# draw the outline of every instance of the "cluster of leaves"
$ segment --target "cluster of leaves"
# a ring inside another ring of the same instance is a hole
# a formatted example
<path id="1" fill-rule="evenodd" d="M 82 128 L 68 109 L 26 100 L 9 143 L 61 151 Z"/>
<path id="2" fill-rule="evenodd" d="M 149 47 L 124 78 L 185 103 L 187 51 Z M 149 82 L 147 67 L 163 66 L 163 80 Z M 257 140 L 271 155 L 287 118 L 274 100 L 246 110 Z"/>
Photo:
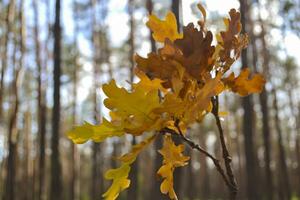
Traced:
<path id="1" fill-rule="evenodd" d="M 114 136 L 120 137 L 130 133 L 133 137 L 139 136 L 147 132 L 153 132 L 153 136 L 132 147 L 130 152 L 118 158 L 121 163 L 120 168 L 108 170 L 105 175 L 106 179 L 112 180 L 112 185 L 103 196 L 106 200 L 113 200 L 117 198 L 120 192 L 129 187 L 130 182 L 128 178 L 130 167 L 140 152 L 162 134 L 164 138 L 163 148 L 159 152 L 163 157 L 162 167 L 156 172 L 163 180 L 160 188 L 162 193 L 168 194 L 171 199 L 177 199 L 173 186 L 173 173 L 176 168 L 187 164 L 189 157 L 183 155 L 184 145 L 175 145 L 170 134 L 181 134 L 185 135 L 188 129 L 193 123 L 201 121 L 205 115 L 211 112 L 212 108 L 211 99 L 226 90 L 230 90 L 242 96 L 261 91 L 265 82 L 262 76 L 257 74 L 250 78 L 248 69 L 243 70 L 238 77 L 232 72 L 227 78 L 225 74 L 239 57 L 242 49 L 246 47 L 248 42 L 247 35 L 241 34 L 240 13 L 232 8 L 229 13 L 230 17 L 224 19 L 226 30 L 216 34 L 217 44 L 212 46 L 213 34 L 206 27 L 206 13 L 202 6 L 197 6 L 202 13 L 203 19 L 198 22 L 198 29 L 192 22 L 183 28 L 183 33 L 178 33 L 176 19 L 173 13 L 169 12 L 164 21 L 151 14 L 147 26 L 152 30 L 154 41 L 165 44 L 158 51 L 149 53 L 146 59 L 136 54 L 135 59 L 137 64 L 136 73 L 140 80 L 138 83 L 133 83 L 130 91 L 117 86 L 114 80 L 107 84 L 103 85 L 103 90 L 107 97 L 104 101 L 105 106 L 110 110 L 110 120 L 103 118 L 101 125 L 94 125 L 87 123 L 76 127 L 67 134 L 75 143 L 83 143 L 89 140 L 99 142 Z"/>

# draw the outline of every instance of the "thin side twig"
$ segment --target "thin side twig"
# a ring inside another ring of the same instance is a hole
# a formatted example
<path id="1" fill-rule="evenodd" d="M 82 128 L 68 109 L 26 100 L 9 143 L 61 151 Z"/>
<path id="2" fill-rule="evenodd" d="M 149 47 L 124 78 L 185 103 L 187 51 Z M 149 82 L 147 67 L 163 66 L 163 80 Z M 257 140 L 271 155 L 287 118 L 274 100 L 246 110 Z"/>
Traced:
<path id="1" fill-rule="evenodd" d="M 220 141 L 221 143 L 223 157 L 225 165 L 226 171 L 231 187 L 230 186 L 231 199 L 235 199 L 236 198 L 237 190 L 237 186 L 236 182 L 231 165 L 232 158 L 231 157 L 229 154 L 229 152 L 226 145 L 224 134 L 221 123 L 219 115 L 219 101 L 218 96 L 216 96 L 212 98 L 212 105 L 213 103 L 212 113 L 214 116 L 216 120 L 216 124 L 218 128 Z"/>
<path id="2" fill-rule="evenodd" d="M 227 186 L 227 187 L 232 188 L 232 186 L 226 175 L 224 170 L 223 169 L 220 164 L 220 161 L 211 154 L 204 149 L 198 144 L 194 143 L 193 141 L 188 138 L 184 136 L 179 126 L 176 126 L 177 130 L 178 128 L 179 133 L 171 129 L 167 128 L 162 129 L 161 132 L 162 134 L 169 133 L 175 136 L 177 136 L 183 141 L 190 146 L 190 148 L 197 150 L 212 160 L 217 170 L 221 176 Z"/>

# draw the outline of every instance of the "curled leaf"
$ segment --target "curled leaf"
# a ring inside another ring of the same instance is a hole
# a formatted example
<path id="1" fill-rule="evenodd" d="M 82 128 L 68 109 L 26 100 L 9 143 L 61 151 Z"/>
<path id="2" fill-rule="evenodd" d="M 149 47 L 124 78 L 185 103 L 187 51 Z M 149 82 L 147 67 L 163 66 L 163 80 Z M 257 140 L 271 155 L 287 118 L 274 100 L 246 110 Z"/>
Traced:
<path id="1" fill-rule="evenodd" d="M 203 20 L 199 20 L 198 23 L 200 25 L 201 31 L 203 31 L 204 33 L 205 29 L 206 17 L 206 11 L 204 7 L 203 8 L 202 4 L 198 3 L 200 4 L 197 4 L 198 9 L 199 9 L 203 16 Z"/>

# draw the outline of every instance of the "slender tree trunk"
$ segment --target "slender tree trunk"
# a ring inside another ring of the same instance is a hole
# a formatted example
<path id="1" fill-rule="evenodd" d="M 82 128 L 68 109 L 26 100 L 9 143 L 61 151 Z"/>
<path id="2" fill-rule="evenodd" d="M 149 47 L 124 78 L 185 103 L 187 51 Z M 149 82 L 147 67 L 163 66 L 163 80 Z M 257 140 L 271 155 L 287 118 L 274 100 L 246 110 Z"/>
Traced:
<path id="1" fill-rule="evenodd" d="M 190 200 L 194 200 L 196 196 L 196 182 L 195 175 L 193 167 L 193 153 L 191 148 L 187 148 L 186 151 L 186 156 L 187 154 L 190 158 L 190 162 L 186 169 L 187 173 L 186 172 L 185 196 L 186 197 Z"/>
<path id="2" fill-rule="evenodd" d="M 210 184 L 209 169 L 207 165 L 207 161 L 206 156 L 204 156 L 200 155 L 200 169 L 199 171 L 200 173 L 198 177 L 201 177 L 200 186 L 200 197 L 203 199 L 209 199 L 210 197 L 211 187 L 210 189 Z M 202 133 L 200 137 L 201 137 L 199 142 L 200 146 L 204 149 L 207 149 L 206 144 L 206 135 Z M 200 126 L 200 130 L 202 127 L 203 126 Z"/>
<path id="3" fill-rule="evenodd" d="M 266 191 L 266 195 L 268 200 L 272 200 L 273 198 L 273 186 L 272 173 L 270 165 L 271 159 L 270 129 L 269 120 L 270 122 L 268 103 L 268 94 L 266 90 L 266 88 L 264 88 L 264 90 L 260 93 L 259 98 L 260 105 L 262 116 L 262 128 L 264 148 L 265 173 L 266 178 L 265 185 Z M 263 56 L 263 65 L 262 63 L 263 73 L 264 75 L 267 79 L 269 72 L 268 74 L 269 68 L 269 56 L 268 51 L 265 40 L 265 33 L 266 32 L 262 31 L 260 39 L 262 40 L 263 46 L 263 51 L 261 55 Z M 256 72 L 258 71 L 257 67 L 258 55 L 256 43 L 256 39 L 253 33 L 254 30 L 252 30 L 251 31 L 251 35 L 252 59 L 253 67 Z M 262 21 L 260 21 L 260 24 L 262 28 L 262 30 L 264 30 Z M 251 25 L 252 29 L 254 28 L 254 25 L 251 20 Z"/>
<path id="4" fill-rule="evenodd" d="M 298 112 L 296 118 L 296 144 L 295 149 L 296 153 L 296 157 L 298 165 L 296 170 L 297 178 L 296 182 L 299 186 L 300 184 L 300 103 L 298 103 Z M 299 197 L 300 195 L 300 189 L 299 187 L 296 191 L 298 195 Z"/>
<path id="5" fill-rule="evenodd" d="M 1 69 L 0 90 L 0 124 L 2 127 L 3 119 L 4 121 L 3 112 L 3 102 L 5 85 L 4 80 L 5 75 L 8 61 L 8 46 L 12 29 L 12 23 L 14 19 L 15 11 L 15 0 L 10 0 L 7 7 L 7 11 L 6 15 L 5 24 L 6 28 L 5 33 L 3 39 L 4 40 L 2 44 L 4 45 L 3 48 L 2 54 Z"/>
<path id="6" fill-rule="evenodd" d="M 129 44 L 130 48 L 129 52 L 130 68 L 130 82 L 133 83 L 134 75 L 134 58 L 133 58 L 135 51 L 135 34 L 134 36 L 135 30 L 135 25 L 134 18 L 133 13 L 134 15 L 134 0 L 128 0 L 128 6 L 129 24 L 130 29 L 129 38 Z"/>
<path id="7" fill-rule="evenodd" d="M 298 109 L 298 113 L 296 122 L 297 126 L 296 141 L 296 157 L 298 165 L 296 171 L 297 169 L 297 184 L 300 185 L 300 105 L 299 103 Z M 297 190 L 298 196 L 300 196 L 300 190 L 299 186 Z"/>
<path id="8" fill-rule="evenodd" d="M 62 198 L 62 172 L 60 160 L 59 144 L 60 132 L 60 90 L 61 82 L 60 84 L 61 68 L 61 33 L 60 16 L 61 2 L 60 0 L 56 0 L 55 7 L 55 12 L 54 37 L 54 51 L 53 49 L 54 61 L 53 79 L 54 84 L 53 101 L 54 104 L 52 114 L 52 127 L 51 150 L 52 150 L 51 157 L 51 172 L 50 199 L 61 200 Z"/>
<path id="9" fill-rule="evenodd" d="M 31 199 L 32 193 L 34 192 L 33 187 L 31 180 L 31 173 L 32 167 L 30 159 L 31 141 L 31 114 L 28 110 L 24 115 L 24 143 L 23 141 L 24 147 L 24 175 L 23 180 L 24 180 L 23 184 L 25 184 L 29 189 L 25 189 L 24 192 L 23 196 L 24 200 L 28 200 Z M 19 71 L 23 70 L 24 61 L 24 57 L 26 49 L 26 23 L 24 11 L 24 6 L 25 0 L 24 0 L 20 2 L 20 12 L 19 16 L 20 24 L 20 54 L 21 52 Z"/>
<path id="10" fill-rule="evenodd" d="M 29 110 L 24 113 L 24 157 L 24 174 L 23 178 L 24 182 L 23 182 L 28 188 L 27 187 L 24 191 L 24 200 L 30 200 L 32 196 L 33 191 L 34 193 L 32 182 L 32 164 L 30 158 L 30 153 L 32 145 L 31 144 L 31 123 L 32 119 L 31 118 L 31 114 Z"/>
<path id="11" fill-rule="evenodd" d="M 149 30 L 149 38 L 151 45 L 151 50 L 152 52 L 156 52 L 156 48 L 157 50 L 155 40 L 153 39 L 151 30 Z M 153 4 L 152 0 L 147 0 L 146 5 L 147 10 L 149 15 L 152 14 L 153 10 Z"/>
<path id="12" fill-rule="evenodd" d="M 4 196 L 4 200 L 12 200 L 16 199 L 16 192 L 15 188 L 16 184 L 17 162 L 18 154 L 17 148 L 19 135 L 18 132 L 17 122 L 19 113 L 19 106 L 20 102 L 19 95 L 19 91 L 21 84 L 21 77 L 20 75 L 23 68 L 23 62 L 25 50 L 25 26 L 23 14 L 23 1 L 21 1 L 20 6 L 19 20 L 20 24 L 19 41 L 15 34 L 14 49 L 15 47 L 13 58 L 14 75 L 14 79 L 12 83 L 12 91 L 13 99 L 12 106 L 13 106 L 11 114 L 9 121 L 8 138 L 8 150 L 9 148 L 8 156 L 7 169 L 6 188 Z M 16 57 L 16 52 L 18 41 L 20 46 L 20 59 L 17 65 L 15 61 Z"/>
<path id="13" fill-rule="evenodd" d="M 130 50 L 129 50 L 130 70 L 130 82 L 133 83 L 134 75 L 134 58 L 133 58 L 135 50 L 135 38 L 134 34 L 135 30 L 134 15 L 133 17 L 134 11 L 134 0 L 128 0 L 128 6 L 129 24 L 130 28 L 129 39 L 129 46 Z M 139 190 L 138 186 L 138 182 L 139 162 L 139 158 L 137 158 L 137 160 L 131 165 L 131 169 L 129 177 L 131 181 L 131 187 L 128 189 L 127 198 L 133 200 L 138 200 L 138 194 Z M 134 136 L 132 140 L 132 145 L 136 145 L 136 140 Z"/>
<path id="14" fill-rule="evenodd" d="M 244 111 L 243 124 L 244 141 L 245 149 L 246 164 L 247 180 L 247 192 L 249 200 L 254 200 L 259 198 L 257 188 L 257 167 L 254 143 L 253 137 L 254 133 L 254 116 L 253 103 L 252 96 L 247 96 L 242 99 L 242 106 Z M 243 28 L 243 32 L 246 32 L 247 28 L 246 26 L 247 20 L 248 6 L 248 2 L 245 0 L 240 0 L 241 21 Z M 248 67 L 247 49 L 244 49 L 241 54 L 242 68 Z"/>
<path id="15" fill-rule="evenodd" d="M 239 118 L 238 114 L 235 114 L 232 119 L 233 120 L 235 121 L 234 130 L 236 132 L 236 136 L 234 141 L 237 155 L 236 154 L 238 161 L 238 167 L 237 180 L 239 187 L 239 192 L 237 196 L 237 199 L 245 198 L 245 184 L 244 171 L 245 171 L 243 166 L 244 160 L 242 154 L 241 145 L 241 133 L 242 135 L 241 129 L 240 116 Z"/>
<path id="16" fill-rule="evenodd" d="M 93 180 L 92 181 L 92 187 L 91 185 L 92 192 L 91 190 L 92 199 L 101 199 L 101 195 L 103 191 L 103 184 L 102 177 L 101 162 L 100 164 L 101 156 L 100 158 L 101 150 L 101 145 L 98 143 L 93 143 L 93 147 L 92 148 L 93 152 L 92 157 L 93 161 L 92 166 L 92 179 L 95 179 Z"/>
<path id="17" fill-rule="evenodd" d="M 296 181 L 297 185 L 299 183 L 300 185 L 300 166 L 299 168 L 300 162 L 299 140 L 300 134 L 300 126 L 299 122 L 300 122 L 299 118 L 300 108 L 298 108 L 298 114 L 297 111 L 297 105 L 294 104 L 293 99 L 297 99 L 293 97 L 292 88 L 288 88 L 287 90 L 289 106 L 292 114 L 293 119 L 294 117 L 295 123 L 291 126 L 292 132 L 290 132 L 295 134 L 295 149 L 294 149 L 296 156 L 295 156 L 297 164 L 296 173 Z M 300 195 L 300 189 L 299 187 L 295 187 L 297 188 L 295 192 L 299 193 L 299 197 Z"/>
<path id="18" fill-rule="evenodd" d="M 80 194 L 80 184 L 79 180 L 80 168 L 79 161 L 80 163 L 80 155 L 76 146 L 72 141 L 71 143 L 71 170 L 70 191 L 70 200 L 79 200 Z M 76 17 L 77 15 L 77 9 L 76 0 L 73 0 L 73 12 L 74 12 L 73 16 L 73 20 L 75 25 L 74 32 L 74 45 L 76 49 L 75 62 L 75 66 L 73 72 L 73 90 L 72 117 L 72 124 L 76 124 L 77 122 L 77 91 L 78 77 L 77 73 L 78 63 L 78 58 L 79 54 L 77 38 L 78 36 L 78 25 Z"/>
<path id="19" fill-rule="evenodd" d="M 97 11 L 96 9 L 97 5 L 97 1 L 95 0 L 91 0 L 92 10 L 93 10 L 92 19 L 92 43 L 94 51 L 93 59 L 94 71 L 94 86 L 93 91 L 94 91 L 93 95 L 94 117 L 95 123 L 100 123 L 101 119 L 101 111 L 99 107 L 97 92 L 99 85 L 100 65 L 102 61 L 100 59 L 100 52 L 99 39 L 98 35 L 99 33 L 96 15 Z M 104 189 L 103 188 L 102 165 L 102 144 L 98 143 L 93 143 L 93 152 L 92 156 L 93 160 L 92 169 L 92 192 L 91 190 L 92 199 L 101 199 L 101 195 Z"/>
<path id="20" fill-rule="evenodd" d="M 40 56 L 41 49 L 39 35 L 39 11 L 38 2 L 39 1 L 35 0 L 33 1 L 34 19 L 34 30 L 35 52 L 35 58 L 38 74 L 37 80 L 38 86 L 38 100 L 37 104 L 38 112 L 38 126 L 39 150 L 38 173 L 38 194 L 37 198 L 43 200 L 45 199 L 45 192 L 46 194 L 45 187 L 45 146 L 46 140 L 45 142 L 46 126 L 46 115 L 45 96 L 44 87 L 42 82 L 43 72 L 42 64 L 41 59 L 41 54 Z"/>
<path id="21" fill-rule="evenodd" d="M 277 134 L 278 146 L 279 152 L 279 156 L 280 176 L 279 178 L 280 182 L 280 187 L 282 187 L 284 191 L 284 200 L 290 200 L 291 198 L 291 192 L 289 178 L 288 169 L 286 161 L 286 155 L 284 146 L 282 138 L 282 132 L 280 124 L 279 113 L 277 98 L 276 92 L 277 91 L 273 90 L 273 105 L 275 112 L 275 126 Z"/>

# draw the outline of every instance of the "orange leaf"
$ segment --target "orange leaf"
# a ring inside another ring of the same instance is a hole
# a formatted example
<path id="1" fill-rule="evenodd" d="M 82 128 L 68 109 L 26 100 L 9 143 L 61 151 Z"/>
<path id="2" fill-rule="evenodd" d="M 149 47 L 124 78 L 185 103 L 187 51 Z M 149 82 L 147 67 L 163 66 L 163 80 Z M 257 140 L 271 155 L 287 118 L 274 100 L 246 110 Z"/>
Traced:
<path id="1" fill-rule="evenodd" d="M 264 87 L 265 83 L 265 80 L 262 75 L 258 74 L 253 75 L 252 78 L 248 78 L 250 73 L 248 68 L 246 68 L 242 70 L 239 76 L 235 77 L 233 72 L 226 78 L 222 79 L 222 80 L 227 87 L 234 92 L 237 93 L 242 96 L 246 96 L 253 93 L 258 93 L 262 91 Z"/>

